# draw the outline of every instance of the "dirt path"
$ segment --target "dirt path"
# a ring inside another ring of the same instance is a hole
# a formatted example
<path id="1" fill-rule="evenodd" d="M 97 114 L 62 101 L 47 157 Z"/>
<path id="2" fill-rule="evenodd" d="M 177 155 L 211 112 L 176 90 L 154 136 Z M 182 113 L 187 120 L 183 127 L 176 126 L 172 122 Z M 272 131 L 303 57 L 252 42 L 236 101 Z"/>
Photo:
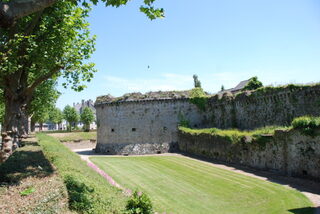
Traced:
<path id="1" fill-rule="evenodd" d="M 180 154 L 172 153 L 168 153 L 164 154 L 157 154 L 157 156 L 182 156 L 186 158 L 192 159 L 212 166 L 242 174 L 248 176 L 263 180 L 280 184 L 288 188 L 292 188 L 297 190 L 301 192 L 315 205 L 316 209 L 315 214 L 320 214 L 320 183 L 308 180 L 290 177 L 284 176 L 279 175 L 271 172 L 259 170 L 255 170 L 253 169 L 235 165 L 227 165 L 224 163 L 211 162 L 210 160 L 201 159 Z M 79 154 L 81 158 L 89 163 L 93 163 L 89 159 L 89 157 L 100 156 L 104 156 L 106 157 L 110 155 L 99 155 L 95 153 L 91 148 L 80 148 L 76 149 L 71 149 L 75 152 Z M 155 156 L 153 155 L 145 155 L 148 156 Z M 115 155 L 116 158 L 119 155 Z M 123 157 L 121 154 L 119 157 Z M 135 156 L 134 154 L 129 156 Z"/>

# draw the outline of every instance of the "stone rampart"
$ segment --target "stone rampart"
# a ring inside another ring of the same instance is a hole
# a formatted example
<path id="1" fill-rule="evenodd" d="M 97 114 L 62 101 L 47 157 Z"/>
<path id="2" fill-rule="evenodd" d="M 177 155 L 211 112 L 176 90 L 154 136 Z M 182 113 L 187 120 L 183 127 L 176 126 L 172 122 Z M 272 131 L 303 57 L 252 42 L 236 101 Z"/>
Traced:
<path id="1" fill-rule="evenodd" d="M 255 142 L 249 143 L 230 143 L 225 138 L 214 135 L 206 134 L 202 134 L 196 135 L 185 132 L 179 131 L 178 138 L 178 143 L 180 151 L 187 153 L 217 160 L 246 166 L 266 170 L 273 170 L 285 175 L 311 178 L 313 179 L 320 180 L 320 136 L 316 137 L 312 137 L 303 135 L 297 130 L 283 131 L 279 130 L 272 136 L 265 136 L 267 142 L 263 144 Z"/>
<path id="2" fill-rule="evenodd" d="M 96 105 L 97 115 L 97 144 L 96 151 L 108 154 L 145 154 L 171 152 L 176 151 L 177 147 L 177 128 L 182 116 L 189 121 L 192 126 L 201 127 L 203 119 L 203 114 L 195 105 L 190 103 L 188 99 L 162 99 L 160 100 L 143 100 L 119 102 L 113 102 Z"/>
<path id="3" fill-rule="evenodd" d="M 320 116 L 320 85 L 308 86 L 290 86 L 291 85 L 281 88 L 275 88 L 269 87 L 259 90 L 251 92 L 246 92 L 233 96 L 229 96 L 226 94 L 222 97 L 214 96 L 208 100 L 208 107 L 206 112 L 208 124 L 205 125 L 208 127 L 214 127 L 224 129 L 228 128 L 249 129 L 253 129 L 266 126 L 281 126 L 290 125 L 292 120 L 296 117 L 307 115 Z"/>

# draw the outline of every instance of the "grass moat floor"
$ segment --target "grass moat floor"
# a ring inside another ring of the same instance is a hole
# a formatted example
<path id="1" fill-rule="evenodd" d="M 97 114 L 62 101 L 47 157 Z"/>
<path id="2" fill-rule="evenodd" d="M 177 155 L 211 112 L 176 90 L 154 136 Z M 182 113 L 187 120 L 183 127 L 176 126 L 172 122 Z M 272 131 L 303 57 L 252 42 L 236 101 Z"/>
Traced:
<path id="1" fill-rule="evenodd" d="M 148 194 L 153 202 L 156 211 L 162 213 L 217 213 L 221 214 L 226 213 L 248 213 L 257 214 L 266 213 L 270 214 L 291 213 L 313 213 L 312 203 L 301 193 L 293 189 L 277 184 L 244 175 L 209 165 L 199 161 L 180 156 L 142 156 L 140 157 L 91 157 L 90 160 L 111 176 L 118 183 L 124 187 L 133 190 L 138 189 Z"/>

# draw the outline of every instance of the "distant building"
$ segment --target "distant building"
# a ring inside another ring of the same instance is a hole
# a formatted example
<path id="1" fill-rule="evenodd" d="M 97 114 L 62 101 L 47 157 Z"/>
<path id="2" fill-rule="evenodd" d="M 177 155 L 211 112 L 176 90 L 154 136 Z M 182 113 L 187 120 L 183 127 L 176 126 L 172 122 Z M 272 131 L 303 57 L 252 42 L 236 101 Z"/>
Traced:
<path id="1" fill-rule="evenodd" d="M 230 89 L 226 89 L 222 91 L 219 91 L 218 94 L 220 94 L 224 93 L 229 92 L 233 94 L 235 94 L 239 92 L 241 92 L 242 89 L 246 86 L 250 79 L 242 81 L 235 87 Z"/>
<path id="2" fill-rule="evenodd" d="M 96 121 L 96 110 L 94 106 L 94 102 L 90 99 L 86 101 L 84 100 L 82 100 L 81 103 L 73 103 L 73 106 L 76 110 L 79 115 L 80 115 L 87 106 L 89 108 L 93 111 L 95 119 L 93 123 L 90 124 L 90 129 L 95 129 L 97 128 Z M 84 125 L 80 122 L 76 125 L 78 125 L 78 127 L 82 128 L 83 126 Z"/>

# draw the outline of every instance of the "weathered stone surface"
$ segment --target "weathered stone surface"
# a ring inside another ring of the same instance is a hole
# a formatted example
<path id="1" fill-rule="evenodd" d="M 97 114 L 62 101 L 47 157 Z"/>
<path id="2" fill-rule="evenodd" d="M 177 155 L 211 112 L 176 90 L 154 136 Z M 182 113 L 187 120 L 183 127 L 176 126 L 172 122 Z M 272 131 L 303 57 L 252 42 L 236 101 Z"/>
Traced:
<path id="1" fill-rule="evenodd" d="M 101 153 L 113 155 L 133 155 L 152 154 L 156 154 L 172 152 L 177 152 L 178 150 L 178 144 L 176 143 L 170 142 L 172 143 L 150 143 L 138 144 L 134 143 L 122 144 L 101 144 L 97 145 L 96 150 L 96 152 Z"/>
<path id="2" fill-rule="evenodd" d="M 97 151 L 105 152 L 109 150 L 109 154 L 121 154 L 123 149 L 122 150 L 115 145 L 120 145 L 121 148 L 125 145 L 131 144 L 138 145 L 143 145 L 142 147 L 146 152 L 150 153 L 147 145 L 152 145 L 152 147 L 156 147 L 165 143 L 170 143 L 177 142 L 177 128 L 181 115 L 184 115 L 185 119 L 190 121 L 190 124 L 194 127 L 200 127 L 203 120 L 203 113 L 193 104 L 192 104 L 187 100 L 161 100 L 163 101 L 155 100 L 156 101 L 140 102 L 125 102 L 118 105 L 117 104 L 107 105 L 97 105 L 97 122 L 98 126 L 97 131 Z M 136 154 L 143 154 L 143 152 L 133 152 Z"/>
<path id="3" fill-rule="evenodd" d="M 209 122 L 206 126 L 224 129 L 229 128 L 250 129 L 254 129 L 259 127 L 280 125 L 278 126 L 290 125 L 292 120 L 296 117 L 307 115 L 320 116 L 320 85 L 313 85 L 315 86 L 285 87 L 278 89 L 274 89 L 266 90 L 266 92 L 257 91 L 249 92 L 244 92 L 236 96 L 229 96 L 219 97 L 218 95 L 211 97 L 208 101 L 208 106 L 206 114 Z"/>
<path id="4" fill-rule="evenodd" d="M 254 142 L 248 143 L 233 144 L 218 136 L 213 136 L 208 134 L 192 135 L 188 133 L 179 132 L 179 137 L 178 142 L 180 150 L 187 153 L 201 156 L 221 161 L 243 165 L 260 169 L 273 170 L 286 175 L 312 178 L 313 179 L 320 180 L 320 136 L 314 138 L 309 136 L 302 135 L 299 130 L 283 131 L 278 130 L 273 137 L 268 137 L 270 141 L 263 144 L 259 144 Z"/>
<path id="5" fill-rule="evenodd" d="M 237 95 L 227 94 L 219 94 L 208 99 L 206 111 L 199 110 L 197 106 L 191 103 L 188 97 L 190 91 L 174 92 L 152 92 L 145 94 L 137 93 L 127 94 L 118 98 L 113 97 L 109 95 L 98 97 L 95 105 L 97 112 L 97 151 L 101 151 L 106 152 L 110 147 L 109 151 L 114 150 L 114 154 L 120 154 L 123 150 L 114 145 L 145 144 L 161 144 L 165 143 L 178 142 L 178 131 L 177 127 L 182 115 L 185 120 L 189 121 L 191 128 L 197 128 L 214 127 L 224 129 L 228 128 L 251 129 L 272 125 L 279 125 L 281 126 L 290 124 L 293 118 L 300 116 L 307 115 L 320 116 L 320 85 L 314 85 L 312 86 L 288 86 L 281 88 L 265 88 L 259 91 L 245 92 Z M 275 168 L 281 168 L 277 162 L 278 156 L 274 155 L 274 161 L 271 163 L 258 162 L 263 167 L 268 167 L 273 164 Z M 252 149 L 251 156 L 257 155 Z M 251 139 L 244 139 L 244 142 L 249 141 Z M 260 153 L 257 159 L 262 158 Z M 233 151 L 237 153 L 237 148 Z M 143 145 L 140 149 L 144 149 Z M 267 138 L 271 136 L 264 136 Z M 277 145 L 280 147 L 284 145 Z"/>

